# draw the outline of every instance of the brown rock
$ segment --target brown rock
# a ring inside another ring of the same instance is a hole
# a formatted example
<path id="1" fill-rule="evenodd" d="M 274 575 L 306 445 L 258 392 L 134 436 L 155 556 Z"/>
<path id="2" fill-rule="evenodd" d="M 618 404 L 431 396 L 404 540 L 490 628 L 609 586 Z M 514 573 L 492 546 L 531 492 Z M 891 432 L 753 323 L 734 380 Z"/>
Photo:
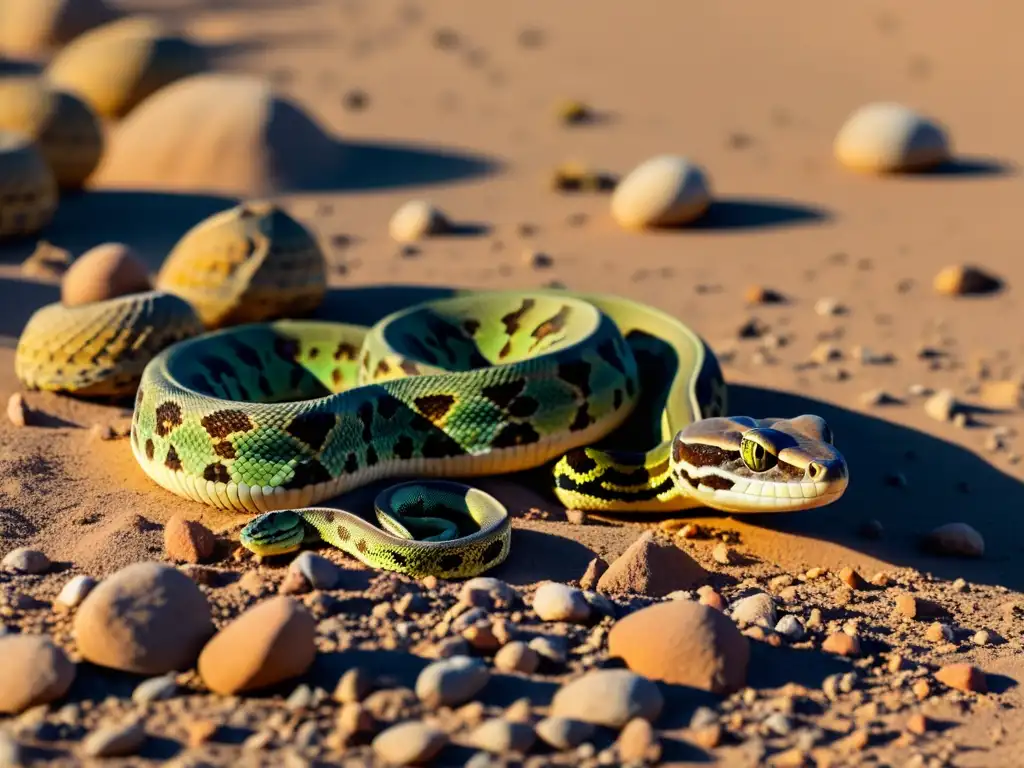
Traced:
<path id="1" fill-rule="evenodd" d="M 895 598 L 895 610 L 900 614 L 908 618 L 914 619 L 937 618 L 947 615 L 945 608 L 936 602 L 918 597 L 907 593 L 902 593 Z"/>
<path id="2" fill-rule="evenodd" d="M 301 675 L 311 666 L 316 656 L 315 639 L 316 622 L 304 606 L 289 597 L 277 596 L 258 603 L 244 612 L 218 632 L 206 645 L 199 656 L 198 671 L 205 684 L 215 693 L 230 694 L 263 688 Z"/>
<path id="3" fill-rule="evenodd" d="M 608 563 L 602 558 L 598 557 L 591 560 L 588 564 L 586 571 L 581 577 L 579 583 L 581 588 L 587 590 L 593 590 L 596 586 L 601 578 L 608 569 Z"/>
<path id="4" fill-rule="evenodd" d="M 108 243 L 94 247 L 76 259 L 65 274 L 61 284 L 61 300 L 67 306 L 76 306 L 150 290 L 151 284 L 145 265 L 132 249 L 120 243 Z"/>
<path id="5" fill-rule="evenodd" d="M 863 590 L 868 588 L 868 583 L 856 570 L 850 567 L 844 567 L 839 573 L 839 578 L 848 585 L 851 589 L 858 590 Z"/>
<path id="6" fill-rule="evenodd" d="M 690 739 L 699 746 L 707 750 L 713 749 L 721 743 L 722 737 L 722 726 L 717 723 L 694 729 L 690 732 Z"/>
<path id="7" fill-rule="evenodd" d="M 157 675 L 191 668 L 203 645 L 214 631 L 209 604 L 195 582 L 173 567 L 157 562 L 141 562 L 126 567 L 106 578 L 90 591 L 79 607 L 74 620 L 74 634 L 82 657 L 98 665 L 140 674 Z"/>
<path id="8" fill-rule="evenodd" d="M 635 717 L 626 724 L 615 744 L 619 752 L 619 758 L 625 763 L 657 763 L 661 758 L 661 744 L 658 740 L 658 736 L 649 722 L 641 717 Z"/>
<path id="9" fill-rule="evenodd" d="M 208 559 L 213 555 L 215 544 L 215 538 L 212 532 L 199 522 L 187 520 L 179 513 L 172 516 L 168 521 L 164 529 L 164 546 L 168 558 L 177 562 L 198 563 Z"/>
<path id="10" fill-rule="evenodd" d="M 935 277 L 933 283 L 934 290 L 939 294 L 950 295 L 958 295 L 988 293 L 1001 287 L 1001 281 L 994 276 L 976 267 L 969 265 L 954 265 L 942 269 Z"/>
<path id="11" fill-rule="evenodd" d="M 743 637 L 734 623 L 721 612 L 692 601 L 675 600 L 649 606 L 620 619 L 612 628 L 608 638 L 609 654 L 623 659 L 631 670 L 650 679 L 689 686 L 717 693 L 728 693 L 740 689 L 745 683 L 750 653 L 749 642 Z"/>
<path id="12" fill-rule="evenodd" d="M 919 679 L 912 684 L 911 689 L 915 696 L 919 701 L 928 698 L 931 694 L 931 684 L 925 679 Z"/>
<path id="13" fill-rule="evenodd" d="M 908 718 L 905 725 L 906 730 L 914 734 L 921 735 L 932 729 L 933 725 L 932 721 L 923 714 L 919 712 L 911 715 Z"/>
<path id="14" fill-rule="evenodd" d="M 949 687 L 962 691 L 969 692 L 983 693 L 987 692 L 987 683 L 985 673 L 976 666 L 966 663 L 956 663 L 941 667 L 934 675 L 935 679 Z"/>
<path id="15" fill-rule="evenodd" d="M 55 701 L 63 697 L 70 687 L 76 675 L 76 667 L 59 647 L 52 642 L 49 637 L 32 634 L 19 634 L 0 637 L 0 658 L 4 659 L 0 667 L 0 714 L 18 714 L 27 709 Z"/>
<path id="16" fill-rule="evenodd" d="M 860 644 L 858 639 L 842 632 L 829 635 L 823 642 L 821 647 L 823 651 L 842 656 L 857 656 L 860 652 Z"/>
<path id="17" fill-rule="evenodd" d="M 598 582 L 598 590 L 605 593 L 632 592 L 654 597 L 662 597 L 679 589 L 693 588 L 707 579 L 708 573 L 683 550 L 673 545 L 663 545 L 654 541 L 652 532 L 648 531 L 641 536 L 618 558 L 612 563 Z"/>
<path id="18" fill-rule="evenodd" d="M 980 533 L 967 523 L 955 522 L 940 526 L 925 536 L 922 543 L 926 550 L 936 554 L 970 557 L 980 557 L 984 554 L 985 546 L 984 540 Z"/>

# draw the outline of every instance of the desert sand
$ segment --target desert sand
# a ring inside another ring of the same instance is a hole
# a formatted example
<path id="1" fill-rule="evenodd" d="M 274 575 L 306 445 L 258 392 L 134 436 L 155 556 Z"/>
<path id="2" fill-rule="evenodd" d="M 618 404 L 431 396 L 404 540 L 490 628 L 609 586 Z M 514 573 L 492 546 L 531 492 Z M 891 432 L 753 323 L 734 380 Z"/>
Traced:
<path id="1" fill-rule="evenodd" d="M 890 0 L 862 3 L 648 4 L 361 0 L 121 0 L 119 11 L 153 13 L 209 47 L 213 71 L 259 76 L 303 109 L 341 146 L 337 173 L 303 174 L 284 186 L 273 173 L 225 173 L 189 189 L 187 168 L 162 182 L 123 160 L 99 170 L 85 191 L 64 195 L 52 224 L 38 237 L 0 245 L 0 398 L 22 391 L 12 365 L 18 336 L 34 309 L 59 299 L 59 277 L 26 276 L 20 266 L 41 239 L 76 256 L 106 241 L 131 245 L 154 274 L 173 244 L 200 220 L 251 196 L 270 197 L 315 233 L 329 261 L 331 288 L 318 316 L 367 324 L 394 309 L 455 287 L 516 288 L 561 284 L 574 290 L 619 293 L 658 307 L 688 322 L 717 352 L 729 385 L 729 412 L 760 417 L 817 413 L 826 418 L 851 469 L 850 490 L 829 507 L 786 515 L 687 517 L 703 534 L 684 540 L 658 519 L 571 522 L 546 490 L 543 473 L 481 481 L 509 507 L 515 526 L 512 556 L 491 574 L 530 595 L 542 580 L 577 583 L 593 557 L 612 562 L 648 528 L 701 562 L 727 602 L 788 574 L 802 590 L 789 613 L 821 609 L 831 629 L 784 656 L 756 637 L 748 683 L 757 693 L 710 699 L 729 735 L 719 745 L 701 746 L 686 727 L 697 704 L 684 696 L 658 728 L 664 765 L 757 765 L 800 748 L 801 765 L 1017 765 L 1024 742 L 1020 687 L 1024 588 L 1020 387 L 1024 350 L 1017 335 L 1024 270 L 1018 252 L 1024 110 L 1005 94 L 1008 74 L 1024 61 L 1017 39 L 1023 12 L 1010 4 L 937 2 L 912 10 Z M 163 492 L 144 476 L 125 439 L 99 440 L 92 426 L 115 424 L 131 411 L 25 391 L 33 417 L 25 428 L 0 419 L 0 556 L 20 546 L 43 551 L 56 566 L 44 576 L 0 575 L 1 619 L 24 632 L 48 630 L 74 654 L 68 620 L 17 607 L 18 594 L 49 602 L 76 573 L 101 578 L 137 561 L 165 560 L 162 527 L 176 512 L 202 523 L 228 543 L 244 521 Z M 368 764 L 369 747 L 304 747 L 289 736 L 303 719 L 281 704 L 297 683 L 249 702 L 250 729 L 227 725 L 228 713 L 200 685 L 176 708 L 163 703 L 143 707 L 149 739 L 132 759 L 185 765 L 304 760 L 301 764 Z M 648 157 L 666 153 L 689 156 L 708 172 L 714 202 L 706 217 L 690 227 L 644 232 L 623 230 L 611 218 L 607 193 L 553 191 L 549 179 L 560 164 L 574 161 L 619 178 Z M 847 170 L 831 154 L 836 133 L 854 109 L 873 101 L 899 101 L 939 121 L 949 133 L 954 160 L 929 174 L 878 176 Z M 988 693 L 918 695 L 883 674 L 853 697 L 820 698 L 825 676 L 852 668 L 853 661 L 821 650 L 821 639 L 853 620 L 861 636 L 863 676 L 896 653 L 929 668 L 965 661 L 988 674 Z M 101 701 L 110 718 L 130 711 L 133 679 L 86 665 L 69 696 L 93 728 Z M 795 736 L 765 733 L 753 702 L 776 701 L 787 684 L 817 692 L 793 718 L 826 734 L 804 750 Z M 406 249 L 387 235 L 392 213 L 410 199 L 428 199 L 460 226 Z M 34 731 L 24 717 L 0 722 L 40 758 L 73 765 L 82 726 Z M 942 602 L 955 636 L 937 644 L 924 636 L 928 624 L 891 615 L 898 587 Z M 938 555 L 921 547 L 922 536 L 942 524 L 966 522 L 985 538 L 981 557 Z M 933 289 L 934 276 L 949 265 L 974 265 L 999 278 L 1001 289 L 979 296 L 951 296 Z M 562 677 L 585 667 L 585 656 L 486 707 L 502 707 L 525 695 L 542 711 Z M 288 564 L 257 565 L 227 558 L 208 566 L 228 575 L 256 568 L 269 589 L 283 578 Z M 939 420 L 926 412 L 927 393 L 950 389 L 967 417 Z M 248 602 L 230 585 L 206 589 L 222 624 Z M 891 584 L 840 599 L 844 567 Z M 227 735 L 191 745 L 180 718 L 222 723 Z M 294 720 L 261 749 L 238 750 L 265 719 Z M 573 126 L 558 121 L 559 106 L 574 99 L 589 106 L 593 119 Z M 352 624 L 352 648 L 369 649 L 383 635 Z M 382 664 L 410 688 L 420 661 Z M 906 732 L 907 718 L 921 711 L 934 725 L 921 737 Z M 464 764 L 473 751 L 450 746 L 434 764 Z M 339 673 L 333 669 L 304 683 L 331 692 Z M 724 533 L 735 556 L 727 565 L 711 555 Z M 785 301 L 752 304 L 751 289 L 775 290 Z M 349 570 L 375 576 L 338 552 L 319 552 Z M 823 343 L 835 346 L 841 357 L 818 363 Z M 840 741 L 862 731 L 871 736 L 856 748 Z M 46 62 L 20 56 L 16 67 L 29 70 Z M 980 629 L 1001 640 L 978 645 Z M 897 707 L 884 696 L 907 693 Z"/>

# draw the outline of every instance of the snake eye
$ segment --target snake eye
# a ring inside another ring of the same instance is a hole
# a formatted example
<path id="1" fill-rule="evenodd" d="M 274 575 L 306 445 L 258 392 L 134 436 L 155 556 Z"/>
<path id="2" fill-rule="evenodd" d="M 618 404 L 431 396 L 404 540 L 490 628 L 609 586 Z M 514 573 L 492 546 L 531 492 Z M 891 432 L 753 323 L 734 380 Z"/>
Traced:
<path id="1" fill-rule="evenodd" d="M 777 456 L 768 450 L 761 443 L 749 438 L 743 438 L 741 442 L 741 456 L 746 466 L 751 470 L 759 473 L 767 471 L 776 465 L 778 460 Z"/>

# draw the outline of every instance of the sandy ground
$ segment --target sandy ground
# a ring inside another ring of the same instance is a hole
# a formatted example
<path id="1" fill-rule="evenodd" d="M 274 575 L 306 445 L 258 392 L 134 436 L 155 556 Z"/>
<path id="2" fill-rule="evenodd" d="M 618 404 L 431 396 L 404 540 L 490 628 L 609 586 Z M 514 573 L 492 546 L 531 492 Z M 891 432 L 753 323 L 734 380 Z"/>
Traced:
<path id="1" fill-rule="evenodd" d="M 331 262 L 333 287 L 322 316 L 372 321 L 374 313 L 416 299 L 422 287 L 529 287 L 558 281 L 575 290 L 619 292 L 671 312 L 697 329 L 719 353 L 730 388 L 730 411 L 757 416 L 818 412 L 829 421 L 852 472 L 846 497 L 822 510 L 753 519 L 702 517 L 697 522 L 739 534 L 739 548 L 755 564 L 788 572 L 853 565 L 864 574 L 910 568 L 938 581 L 959 578 L 993 589 L 993 602 L 1024 589 L 1020 511 L 1024 495 L 1015 436 L 999 452 L 986 449 L 996 427 L 1019 428 L 1020 409 L 989 406 L 983 382 L 1011 379 L 1023 372 L 1024 348 L 1015 331 L 1024 272 L 1016 232 L 1024 197 L 1019 175 L 1024 111 L 1005 95 L 1008 74 L 1024 66 L 1024 51 L 1016 41 L 1022 13 L 1010 4 L 936 2 L 914 12 L 894 2 L 765 4 L 635 3 L 627 7 L 605 0 L 553 4 L 532 0 L 517 3 L 271 0 L 124 1 L 120 7 L 160 13 L 220 47 L 219 68 L 264 74 L 342 139 L 372 148 L 383 164 L 331 188 L 290 192 L 280 200 L 318 235 Z M 239 524 L 156 489 L 135 465 L 127 441 L 91 440 L 88 426 L 116 418 L 112 410 L 32 393 L 27 402 L 50 416 L 45 427 L 18 430 L 0 424 L 0 551 L 30 544 L 97 577 L 132 561 L 161 555 L 160 523 L 179 510 L 225 532 Z M 694 229 L 641 235 L 622 232 L 610 219 L 606 195 L 554 193 L 546 182 L 556 164 L 575 159 L 618 175 L 664 151 L 689 155 L 707 167 L 718 202 L 708 223 Z M 154 268 L 185 229 L 232 202 L 221 195 L 99 189 L 65 201 L 45 238 L 75 254 L 110 239 L 135 246 Z M 899 100 L 936 117 L 949 127 L 958 159 L 956 169 L 923 177 L 878 179 L 846 173 L 831 160 L 831 139 L 852 109 L 873 100 Z M 578 578 L 594 553 L 614 558 L 637 536 L 635 525 L 570 526 L 543 489 L 505 478 L 488 481 L 518 517 L 514 556 L 498 575 L 516 584 Z M 968 745 L 949 765 L 1012 765 L 1021 747 L 1020 693 L 1011 683 L 995 709 L 960 717 L 942 739 Z M 18 265 L 31 243 L 0 251 L 0 397 L 19 390 L 12 363 L 16 338 L 32 310 L 58 298 L 56 283 L 20 277 Z M 427 242 L 410 258 L 386 235 L 389 215 L 410 197 L 427 197 L 475 232 Z M 951 521 L 967 521 L 985 536 L 986 555 L 975 560 L 935 557 L 916 546 L 921 533 Z M 990 297 L 954 298 L 935 295 L 930 282 L 940 267 L 976 263 L 1005 279 L 1006 289 Z M 968 428 L 931 419 L 908 387 L 949 388 L 977 409 Z M 893 355 L 893 362 L 868 366 L 849 358 L 823 368 L 806 365 L 821 340 Z M 987 670 L 1017 679 L 1022 671 L 1018 643 L 982 652 Z M 558 103 L 582 99 L 599 113 L 592 125 L 561 127 L 554 116 Z M 790 300 L 778 306 L 747 306 L 743 294 L 752 284 L 773 288 Z M 901 400 L 894 405 L 865 407 L 860 396 L 880 387 Z M 846 314 L 819 317 L 813 304 L 826 297 L 846 305 Z M 533 249 L 552 255 L 553 266 L 536 270 L 522 255 Z M 754 317 L 766 328 L 761 339 L 740 339 L 739 329 Z M 344 95 L 359 89 L 369 98 L 363 110 L 345 108 Z M 941 367 L 917 355 L 923 345 L 946 351 Z M 993 745 L 987 736 L 996 719 L 1008 730 L 1007 739 Z M 885 531 L 876 541 L 858 533 L 873 518 Z M 458 41 L 448 49 L 436 43 L 444 29 Z"/>

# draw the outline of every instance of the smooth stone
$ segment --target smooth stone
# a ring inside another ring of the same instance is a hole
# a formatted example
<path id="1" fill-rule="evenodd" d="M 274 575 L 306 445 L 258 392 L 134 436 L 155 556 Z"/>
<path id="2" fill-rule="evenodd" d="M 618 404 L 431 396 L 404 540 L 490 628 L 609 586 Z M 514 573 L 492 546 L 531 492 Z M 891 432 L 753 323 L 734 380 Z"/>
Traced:
<path id="1" fill-rule="evenodd" d="M 173 567 L 155 562 L 142 562 L 125 567 L 100 582 L 86 597 L 78 608 L 73 625 L 79 651 L 85 659 L 101 666 L 139 674 L 154 675 L 192 668 L 204 643 L 215 633 L 209 603 L 194 581 Z"/>
<path id="2" fill-rule="evenodd" d="M 542 719 L 535 727 L 535 732 L 543 741 L 555 749 L 562 750 L 572 749 L 591 738 L 596 730 L 596 725 L 590 722 L 564 717 L 553 716 Z"/>
<path id="3" fill-rule="evenodd" d="M 316 655 L 315 639 L 317 622 L 301 603 L 287 596 L 276 596 L 253 605 L 220 630 L 203 648 L 198 661 L 198 671 L 204 683 L 214 692 L 225 695 L 261 689 L 304 674 L 314 662 Z"/>
<path id="4" fill-rule="evenodd" d="M 971 557 L 980 557 L 984 555 L 985 549 L 985 543 L 983 537 L 978 531 L 968 524 L 960 522 L 954 522 L 937 527 L 925 537 L 924 542 L 926 548 L 938 554 Z"/>
<path id="5" fill-rule="evenodd" d="M 515 591 L 509 584 L 497 578 L 480 576 L 469 579 L 462 586 L 459 596 L 459 602 L 472 607 L 487 608 L 493 608 L 509 604 L 515 599 Z"/>
<path id="6" fill-rule="evenodd" d="M 650 680 L 627 670 L 617 669 L 592 670 L 562 686 L 554 695 L 549 713 L 553 716 L 579 720 L 618 729 L 635 717 L 642 717 L 653 723 L 657 720 L 664 706 L 664 698 L 656 684 Z"/>
<path id="7" fill-rule="evenodd" d="M 740 599 L 733 603 L 730 610 L 733 620 L 739 625 L 755 625 L 771 629 L 776 623 L 776 609 L 774 599 L 766 593 L 758 593 Z"/>
<path id="8" fill-rule="evenodd" d="M 432 235 L 444 232 L 448 227 L 448 222 L 444 214 L 437 208 L 428 202 L 420 200 L 414 200 L 406 203 L 396 210 L 389 221 L 389 234 L 395 240 L 402 243 L 411 243 Z"/>
<path id="9" fill-rule="evenodd" d="M 146 704 L 171 698 L 177 693 L 178 687 L 175 674 L 168 674 L 162 676 L 151 678 L 137 685 L 132 694 L 132 701 L 139 704 Z"/>
<path id="10" fill-rule="evenodd" d="M 805 637 L 805 630 L 798 617 L 788 614 L 782 617 L 776 624 L 775 631 L 779 634 L 796 643 Z"/>
<path id="11" fill-rule="evenodd" d="M 535 594 L 532 607 L 542 621 L 560 621 L 578 623 L 585 622 L 590 616 L 590 607 L 581 590 L 556 582 L 547 582 L 539 587 Z"/>
<path id="12" fill-rule="evenodd" d="M 458 655 L 431 663 L 420 672 L 415 685 L 416 694 L 428 707 L 455 706 L 465 703 L 478 694 L 490 680 L 490 671 L 484 662 L 479 659 L 462 655 Z"/>
<path id="13" fill-rule="evenodd" d="M 878 102 L 862 106 L 849 116 L 834 140 L 833 151 L 840 163 L 853 170 L 880 173 L 916 171 L 928 169 L 947 161 L 950 156 L 950 143 L 944 128 L 936 122 L 903 105 L 889 102 Z"/>
<path id="14" fill-rule="evenodd" d="M 635 168 L 617 184 L 611 199 L 611 213 L 616 222 L 625 229 L 636 230 L 652 227 L 676 226 L 692 222 L 702 216 L 711 204 L 710 184 L 704 169 L 687 158 L 673 155 L 662 155 L 648 159 Z"/>
<path id="15" fill-rule="evenodd" d="M 145 264 L 130 246 L 120 243 L 105 243 L 94 247 L 75 259 L 61 280 L 61 301 L 67 306 L 77 306 L 150 290 L 151 282 Z"/>
<path id="16" fill-rule="evenodd" d="M 69 580 L 62 588 L 55 601 L 58 604 L 68 608 L 73 608 L 78 606 L 99 582 L 87 575 L 76 575 Z"/>
<path id="17" fill-rule="evenodd" d="M 22 547 L 9 551 L 0 562 L 0 566 L 7 570 L 13 571 L 24 574 L 37 575 L 46 572 L 50 567 L 51 563 L 47 556 L 43 553 L 33 549 Z"/>
<path id="18" fill-rule="evenodd" d="M 387 763 L 393 765 L 404 765 L 429 762 L 440 752 L 449 741 L 445 732 L 431 725 L 417 721 L 408 721 L 394 725 L 378 734 L 372 741 L 372 748 L 375 754 Z"/>
<path id="19" fill-rule="evenodd" d="M 495 668 L 505 672 L 518 672 L 524 674 L 532 674 L 539 667 L 540 657 L 538 653 L 526 643 L 521 641 L 512 641 L 503 646 L 495 653 L 493 661 Z"/>
<path id="20" fill-rule="evenodd" d="M 147 736 L 143 723 L 139 721 L 133 721 L 125 724 L 110 726 L 102 726 L 87 736 L 82 743 L 82 752 L 88 757 L 112 757 L 127 756 L 135 754 L 146 740 Z"/>
<path id="21" fill-rule="evenodd" d="M 289 565 L 289 571 L 301 573 L 314 589 L 323 590 L 330 590 L 336 588 L 340 580 L 342 571 L 336 564 L 326 558 L 309 551 L 302 551 Z"/>
<path id="22" fill-rule="evenodd" d="M 530 725 L 519 722 L 513 722 L 500 718 L 492 718 L 478 725 L 470 734 L 469 739 L 473 746 L 495 754 L 526 753 L 533 745 L 536 739 L 534 730 Z"/>
<path id="23" fill-rule="evenodd" d="M 0 666 L 0 713 L 17 714 L 27 709 L 63 698 L 76 677 L 76 666 L 48 636 L 32 634 L 18 634 L 0 636 L 0 658 L 3 662 Z"/>
<path id="24" fill-rule="evenodd" d="M 631 671 L 651 679 L 717 693 L 732 693 L 745 685 L 750 656 L 750 643 L 741 633 L 735 623 L 721 612 L 697 602 L 676 600 L 652 605 L 629 614 L 613 625 L 608 637 L 609 656 L 622 658 Z"/>

